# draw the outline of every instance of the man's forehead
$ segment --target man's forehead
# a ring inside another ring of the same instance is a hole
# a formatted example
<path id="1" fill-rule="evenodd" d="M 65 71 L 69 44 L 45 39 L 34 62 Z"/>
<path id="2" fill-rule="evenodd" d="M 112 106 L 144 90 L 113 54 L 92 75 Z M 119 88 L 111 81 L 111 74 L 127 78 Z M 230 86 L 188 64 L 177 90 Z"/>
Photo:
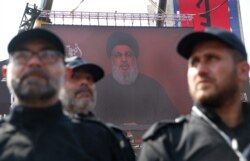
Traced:
<path id="1" fill-rule="evenodd" d="M 119 44 L 115 46 L 114 45 L 113 52 L 114 50 L 125 49 L 133 51 L 133 49 L 129 46 L 125 44 Z"/>

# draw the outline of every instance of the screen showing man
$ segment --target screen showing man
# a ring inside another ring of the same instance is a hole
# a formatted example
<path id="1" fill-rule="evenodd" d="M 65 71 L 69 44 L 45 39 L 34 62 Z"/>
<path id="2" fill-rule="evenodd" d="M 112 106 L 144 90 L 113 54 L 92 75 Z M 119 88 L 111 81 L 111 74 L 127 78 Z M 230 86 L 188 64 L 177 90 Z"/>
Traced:
<path id="1" fill-rule="evenodd" d="M 107 75 L 104 79 L 97 83 L 97 104 L 95 110 L 97 116 L 106 121 L 114 123 L 118 125 L 131 124 L 151 124 L 157 120 L 173 118 L 177 116 L 177 113 L 173 106 L 171 101 L 165 92 L 163 87 L 154 79 L 140 72 L 139 69 L 138 58 L 140 54 L 139 44 L 133 36 L 125 32 L 121 32 L 117 31 L 112 33 L 107 39 L 106 48 L 106 52 L 110 60 L 112 70 L 111 74 Z M 143 113 L 144 117 L 140 117 Z"/>

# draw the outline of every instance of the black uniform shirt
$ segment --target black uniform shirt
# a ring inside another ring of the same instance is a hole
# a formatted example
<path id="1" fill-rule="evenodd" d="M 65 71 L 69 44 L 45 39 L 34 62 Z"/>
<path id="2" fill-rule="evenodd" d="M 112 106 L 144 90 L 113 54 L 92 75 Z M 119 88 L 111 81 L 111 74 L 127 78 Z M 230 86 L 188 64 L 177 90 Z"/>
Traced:
<path id="1" fill-rule="evenodd" d="M 78 121 L 78 126 L 76 126 L 81 142 L 81 143 L 87 151 L 88 154 L 96 160 L 101 161 L 135 161 L 135 155 L 133 150 L 128 139 L 127 138 L 120 129 L 115 127 L 110 124 L 106 124 L 102 122 L 97 120 L 94 116 L 91 112 L 87 114 L 79 114 L 73 117 L 73 118 L 77 123 Z"/>
<path id="2" fill-rule="evenodd" d="M 0 128 L 0 161 L 86 161 L 91 161 L 90 157 L 85 153 L 85 151 L 79 143 L 78 137 L 75 136 L 75 132 L 73 128 L 73 124 L 67 117 L 63 115 L 62 110 L 62 106 L 59 102 L 53 106 L 46 108 L 39 109 L 19 106 L 15 106 L 11 112 L 9 118 L 1 123 Z"/>
<path id="3" fill-rule="evenodd" d="M 243 155 L 245 159 L 250 160 L 250 107 L 248 103 L 243 103 L 244 121 L 235 128 L 231 129 L 226 126 L 215 113 L 204 107 L 196 107 L 190 115 L 179 118 L 174 122 L 160 122 L 152 126 L 144 136 L 144 144 L 138 161 L 223 161 L 238 161 Z M 197 113 L 197 109 L 201 113 Z"/>

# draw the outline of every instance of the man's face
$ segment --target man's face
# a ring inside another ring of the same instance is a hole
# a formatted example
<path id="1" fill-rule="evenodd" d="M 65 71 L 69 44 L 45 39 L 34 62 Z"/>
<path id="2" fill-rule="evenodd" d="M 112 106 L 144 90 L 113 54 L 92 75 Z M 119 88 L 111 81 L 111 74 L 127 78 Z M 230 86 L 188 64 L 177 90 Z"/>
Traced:
<path id="1" fill-rule="evenodd" d="M 206 41 L 197 45 L 194 49 L 191 56 L 188 61 L 188 80 L 189 90 L 192 97 L 195 103 L 197 103 L 209 106 L 218 107 L 228 102 L 238 94 L 239 94 L 239 79 L 240 75 L 239 71 L 241 62 L 234 62 L 232 54 L 233 50 L 229 48 L 222 43 L 217 41 Z"/>
<path id="2" fill-rule="evenodd" d="M 20 46 L 18 50 L 10 58 L 10 62 L 7 68 L 7 84 L 11 92 L 14 93 L 17 98 L 17 102 L 30 103 L 40 101 L 48 101 L 57 98 L 57 94 L 63 83 L 64 79 L 64 72 L 65 70 L 62 55 L 56 51 L 54 46 L 53 46 L 46 41 L 40 40 L 35 40 L 26 42 Z"/>
<path id="3" fill-rule="evenodd" d="M 94 108 L 96 100 L 96 92 L 95 87 L 94 80 L 93 76 L 89 73 L 80 68 L 76 68 L 78 69 L 74 69 L 72 74 L 71 77 L 66 78 L 64 88 L 61 90 L 60 97 L 63 103 L 65 108 L 69 113 L 73 114 L 82 113 L 86 113 L 90 111 Z"/>
<path id="4" fill-rule="evenodd" d="M 125 45 L 116 45 L 113 49 L 111 54 L 112 68 L 112 73 L 114 78 L 118 83 L 126 85 L 129 84 L 133 83 L 136 79 L 138 74 L 138 66 L 136 60 L 136 58 L 133 51 L 129 46 Z"/>

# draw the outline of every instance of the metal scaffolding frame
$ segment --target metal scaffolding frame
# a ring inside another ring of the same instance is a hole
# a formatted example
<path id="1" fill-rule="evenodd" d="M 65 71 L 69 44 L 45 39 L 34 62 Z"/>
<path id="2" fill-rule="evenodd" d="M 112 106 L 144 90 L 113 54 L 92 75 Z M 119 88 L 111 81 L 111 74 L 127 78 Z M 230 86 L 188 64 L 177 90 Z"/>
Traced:
<path id="1" fill-rule="evenodd" d="M 36 5 L 29 5 L 27 2 L 21 22 L 19 26 L 19 30 L 18 32 L 24 31 L 27 30 L 32 29 L 36 20 L 39 16 L 41 12 L 37 7 Z"/>
<path id="2" fill-rule="evenodd" d="M 185 26 L 193 27 L 194 25 L 193 16 L 195 15 L 189 14 L 178 14 L 156 13 L 155 14 L 149 13 L 128 13 L 106 12 L 97 12 L 65 11 L 60 11 L 42 10 L 38 9 L 36 5 L 30 5 L 27 3 L 19 28 L 19 32 L 24 30 L 28 30 L 33 28 L 36 20 L 39 20 L 48 24 L 55 25 L 84 25 L 107 26 L 129 26 L 158 27 L 157 24 L 162 24 L 161 27 L 181 27 L 181 23 L 185 23 Z"/>
<path id="3" fill-rule="evenodd" d="M 138 13 L 127 13 L 105 12 L 81 12 L 77 11 L 73 12 L 67 11 L 57 11 L 43 10 L 40 14 L 39 18 L 44 19 L 50 19 L 50 23 L 56 25 L 86 25 L 109 26 L 141 26 L 145 27 L 156 26 L 156 22 L 158 21 L 162 21 L 163 23 L 163 27 L 180 27 L 182 22 L 183 22 L 187 25 L 192 27 L 194 23 L 193 22 L 193 15 L 189 14 L 160 14 Z"/>

